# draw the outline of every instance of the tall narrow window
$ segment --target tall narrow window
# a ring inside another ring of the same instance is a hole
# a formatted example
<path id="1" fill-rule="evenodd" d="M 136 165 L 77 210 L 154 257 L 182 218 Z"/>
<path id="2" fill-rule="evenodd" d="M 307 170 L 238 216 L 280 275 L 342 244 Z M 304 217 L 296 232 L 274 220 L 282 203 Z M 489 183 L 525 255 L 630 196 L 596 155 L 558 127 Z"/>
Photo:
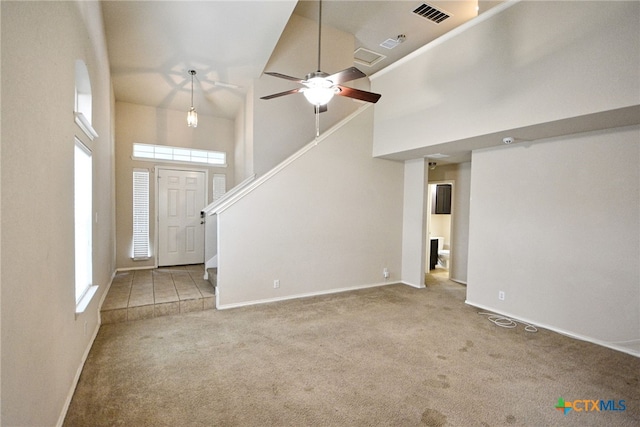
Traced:
<path id="1" fill-rule="evenodd" d="M 134 260 L 145 260 L 149 258 L 149 171 L 145 169 L 134 169 L 133 174 L 133 253 L 132 255 Z"/>
<path id="2" fill-rule="evenodd" d="M 213 174 L 213 200 L 214 202 L 221 198 L 226 192 L 226 175 L 222 174 Z"/>
<path id="3" fill-rule="evenodd" d="M 91 85 L 88 70 L 85 63 L 81 60 L 76 60 L 75 65 L 75 103 L 74 108 L 75 122 L 83 131 L 90 140 L 94 140 L 98 135 L 92 125 L 92 100 Z"/>
<path id="4" fill-rule="evenodd" d="M 92 155 L 90 150 L 76 138 L 74 157 L 74 212 L 75 234 L 75 292 L 76 304 L 80 301 L 92 284 Z"/>

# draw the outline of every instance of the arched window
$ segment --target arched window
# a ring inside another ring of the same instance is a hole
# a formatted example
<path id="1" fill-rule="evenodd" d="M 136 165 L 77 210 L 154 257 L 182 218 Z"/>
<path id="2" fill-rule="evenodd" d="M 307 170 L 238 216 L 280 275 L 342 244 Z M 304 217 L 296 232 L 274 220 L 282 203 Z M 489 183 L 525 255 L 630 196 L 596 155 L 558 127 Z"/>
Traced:
<path id="1" fill-rule="evenodd" d="M 75 101 L 74 110 L 75 120 L 78 125 L 91 140 L 95 139 L 98 135 L 92 126 L 92 98 L 91 85 L 88 70 L 83 60 L 76 60 L 75 65 Z"/>

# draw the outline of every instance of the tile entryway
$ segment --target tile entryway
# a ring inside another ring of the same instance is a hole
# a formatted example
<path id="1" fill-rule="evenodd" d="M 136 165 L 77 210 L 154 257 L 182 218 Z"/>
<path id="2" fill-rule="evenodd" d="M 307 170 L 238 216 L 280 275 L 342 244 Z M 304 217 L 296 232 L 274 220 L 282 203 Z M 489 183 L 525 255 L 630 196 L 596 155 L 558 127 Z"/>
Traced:
<path id="1" fill-rule="evenodd" d="M 203 279 L 204 273 L 204 266 L 201 264 L 185 266 L 167 267 L 155 269 L 118 272 L 114 278 L 101 310 L 101 324 L 122 322 L 211 309 L 215 308 L 215 289 L 209 281 Z"/>

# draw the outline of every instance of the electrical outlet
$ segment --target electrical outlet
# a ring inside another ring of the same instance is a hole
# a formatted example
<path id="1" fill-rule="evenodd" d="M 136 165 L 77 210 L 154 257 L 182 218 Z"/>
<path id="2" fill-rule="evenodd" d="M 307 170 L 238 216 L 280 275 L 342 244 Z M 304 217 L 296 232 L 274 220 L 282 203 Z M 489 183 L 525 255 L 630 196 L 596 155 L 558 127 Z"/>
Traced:
<path id="1" fill-rule="evenodd" d="M 280 283 L 279 279 L 275 279 L 277 280 L 274 280 L 273 285 L 274 289 L 276 289 L 280 287 Z"/>
<path id="2" fill-rule="evenodd" d="M 388 279 L 390 275 L 388 270 L 389 269 L 385 267 L 383 270 L 383 275 L 385 279 Z"/>
<path id="3" fill-rule="evenodd" d="M 505 299 L 505 292 L 503 291 L 499 291 L 498 294 L 498 299 L 502 301 L 506 300 Z"/>

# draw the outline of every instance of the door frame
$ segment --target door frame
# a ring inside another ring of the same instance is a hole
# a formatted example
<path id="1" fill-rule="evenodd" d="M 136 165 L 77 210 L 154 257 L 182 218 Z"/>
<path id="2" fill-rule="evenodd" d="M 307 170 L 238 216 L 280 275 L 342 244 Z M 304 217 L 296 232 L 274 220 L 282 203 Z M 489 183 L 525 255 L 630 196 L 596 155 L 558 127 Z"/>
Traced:
<path id="1" fill-rule="evenodd" d="M 447 184 L 451 184 L 451 209 L 449 231 L 450 251 L 449 258 L 448 273 L 449 279 L 451 276 L 451 272 L 453 248 L 454 225 L 455 203 L 454 205 L 455 189 L 455 180 L 439 180 L 435 181 L 428 181 L 426 190 L 427 204 L 427 210 L 425 256 L 427 262 L 425 266 L 426 272 L 428 275 L 430 273 L 429 266 L 430 250 L 431 216 L 432 202 L 431 185 Z"/>
<path id="2" fill-rule="evenodd" d="M 205 177 L 204 182 L 205 200 L 205 204 L 203 207 L 207 206 L 209 202 L 209 170 L 202 168 L 182 167 L 160 166 L 154 166 L 155 184 L 154 182 L 155 189 L 154 193 L 155 201 L 155 230 L 156 228 L 154 243 L 154 267 L 159 269 L 159 236 L 160 232 L 159 219 L 159 186 L 158 182 L 160 169 L 161 170 L 195 172 L 203 172 Z M 202 227 L 202 233 L 206 239 L 205 227 Z"/>

